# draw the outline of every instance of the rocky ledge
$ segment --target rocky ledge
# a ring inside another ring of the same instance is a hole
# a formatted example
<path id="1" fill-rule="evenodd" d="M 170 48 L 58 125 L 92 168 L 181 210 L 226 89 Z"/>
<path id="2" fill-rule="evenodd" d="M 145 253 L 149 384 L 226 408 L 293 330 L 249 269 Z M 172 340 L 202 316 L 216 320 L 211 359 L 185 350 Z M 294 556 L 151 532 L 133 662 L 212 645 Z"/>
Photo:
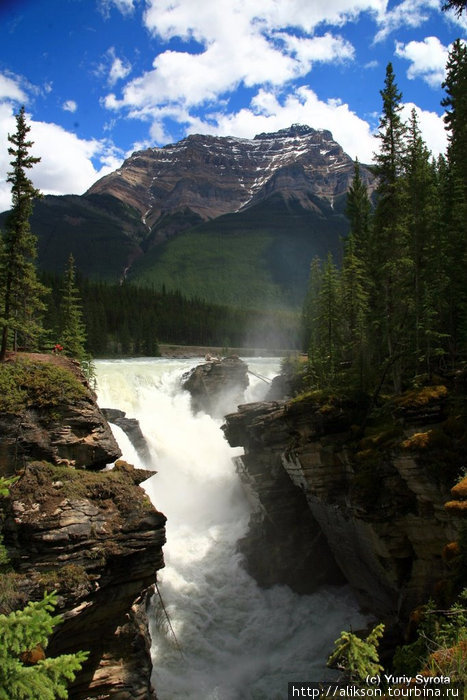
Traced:
<path id="1" fill-rule="evenodd" d="M 368 417 L 365 406 L 356 401 L 311 392 L 296 399 L 240 406 L 237 413 L 226 416 L 225 434 L 231 446 L 243 446 L 242 471 L 258 501 L 252 521 L 257 533 L 259 522 L 263 532 L 249 537 L 249 561 L 261 568 L 262 551 L 271 551 L 268 521 L 274 522 L 277 530 L 282 528 L 281 511 L 288 509 L 277 493 L 280 483 L 283 494 L 293 494 L 295 488 L 305 498 L 314 521 L 314 528 L 324 539 L 345 578 L 355 590 L 363 607 L 380 616 L 403 617 L 414 607 L 449 585 L 449 571 L 442 549 L 458 538 L 460 520 L 452 508 L 450 513 L 444 506 L 449 497 L 449 490 L 466 461 L 467 447 L 465 392 L 453 381 L 448 388 L 443 384 L 416 390 L 390 402 Z M 314 538 L 310 537 L 308 550 L 302 550 L 302 557 L 311 556 L 318 571 L 329 558 L 313 554 Z M 283 575 L 279 567 L 276 575 L 280 581 Z"/>
<path id="2" fill-rule="evenodd" d="M 11 401 L 0 408 L 0 473 L 10 474 L 31 460 L 38 459 L 57 464 L 62 463 L 89 469 L 98 469 L 120 457 L 121 452 L 108 424 L 97 404 L 95 395 L 81 371 L 78 363 L 65 357 L 49 355 L 19 353 L 8 357 L 8 363 L 12 370 L 12 378 L 18 390 L 16 401 Z"/>
<path id="3" fill-rule="evenodd" d="M 64 619 L 55 629 L 45 653 L 48 657 L 87 649 L 89 657 L 69 691 L 70 699 L 154 700 L 156 696 L 150 681 L 152 668 L 146 607 L 153 590 L 157 570 L 164 566 L 162 547 L 165 541 L 165 516 L 156 510 L 140 484 L 155 474 L 151 471 L 139 470 L 119 459 L 112 470 L 96 471 L 96 465 L 119 453 L 115 440 L 107 440 L 110 430 L 77 366 L 60 357 L 59 376 L 51 370 L 46 359 L 29 358 L 27 368 L 8 367 L 8 372 L 19 371 L 23 381 L 26 375 L 34 381 L 28 386 L 22 385 L 20 394 L 9 392 L 10 402 L 1 416 L 0 429 L 8 441 L 19 424 L 34 424 L 35 428 L 21 434 L 21 462 L 15 473 L 17 479 L 0 503 L 1 534 L 8 553 L 10 569 L 0 574 L 0 613 L 8 613 L 42 597 L 44 592 L 57 590 L 59 611 Z M 0 457 L 3 474 L 13 471 L 12 451 L 7 449 Z M 45 370 L 28 374 L 31 364 L 47 364 Z M 58 438 L 60 422 L 70 441 Z M 42 459 L 44 452 L 54 458 L 55 465 Z M 58 376 L 61 384 L 50 386 L 50 379 Z M 88 469 L 71 466 L 70 462 L 78 463 Z M 88 455 L 92 465 L 85 463 Z"/>

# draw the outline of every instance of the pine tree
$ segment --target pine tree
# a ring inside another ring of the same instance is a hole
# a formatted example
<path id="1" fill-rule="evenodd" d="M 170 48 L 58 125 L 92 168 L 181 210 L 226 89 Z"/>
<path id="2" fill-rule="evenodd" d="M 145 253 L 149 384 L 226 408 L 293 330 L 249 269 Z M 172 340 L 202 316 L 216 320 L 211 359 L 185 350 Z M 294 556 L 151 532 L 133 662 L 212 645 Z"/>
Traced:
<path id="1" fill-rule="evenodd" d="M 316 329 L 318 310 L 318 301 L 322 280 L 322 263 L 319 257 L 316 256 L 312 261 L 310 268 L 310 273 L 308 283 L 308 287 L 303 306 L 302 315 L 303 341 L 303 349 L 308 353 L 310 348 L 316 341 Z"/>
<path id="2" fill-rule="evenodd" d="M 53 658 L 47 658 L 43 650 L 54 627 L 61 620 L 61 616 L 51 616 L 56 604 L 56 594 L 50 592 L 40 602 L 29 602 L 23 610 L 13 612 L 8 615 L 0 615 L 0 700 L 29 700 L 34 697 L 43 700 L 51 700 L 68 697 L 67 685 L 71 682 L 87 657 L 87 652 L 63 655 Z M 41 659 L 33 665 L 25 665 L 22 659 L 34 650 L 38 651 Z"/>
<path id="3" fill-rule="evenodd" d="M 339 274 L 331 253 L 329 253 L 321 274 L 320 285 L 316 300 L 314 302 L 312 333 L 308 354 L 309 358 L 308 367 L 317 387 L 331 386 L 335 383 L 336 375 L 342 355 L 341 320 L 340 285 Z"/>
<path id="4" fill-rule="evenodd" d="M 349 680 L 354 682 L 363 681 L 369 675 L 374 676 L 380 674 L 384 667 L 379 662 L 378 650 L 379 640 L 384 632 L 384 624 L 379 624 L 373 628 L 365 640 L 352 633 L 344 630 L 335 642 L 335 649 L 328 659 L 327 666 L 337 666 L 345 671 L 346 675 Z"/>
<path id="5" fill-rule="evenodd" d="M 436 295 L 443 293 L 439 261 L 440 256 L 438 234 L 436 224 L 439 217 L 438 210 L 438 193 L 436 171 L 430 160 L 430 153 L 422 138 L 415 110 L 412 110 L 408 128 L 407 145 L 405 156 L 405 171 L 403 181 L 405 192 L 407 241 L 410 264 L 409 274 L 410 292 L 406 299 L 408 306 L 408 320 L 407 329 L 409 349 L 412 359 L 407 362 L 412 373 L 416 374 L 420 371 L 430 371 L 432 358 L 438 349 L 434 342 L 439 326 L 436 305 Z"/>
<path id="6" fill-rule="evenodd" d="M 361 177 L 359 163 L 356 159 L 354 166 L 354 178 L 347 194 L 346 215 L 350 223 L 350 231 L 353 236 L 354 242 L 356 246 L 356 254 L 363 260 L 368 260 L 370 251 L 369 246 L 370 223 L 371 217 L 371 204 L 368 195 L 367 187 Z"/>
<path id="7" fill-rule="evenodd" d="M 445 127 L 448 133 L 448 158 L 451 168 L 455 170 L 457 176 L 462 181 L 465 194 L 467 199 L 467 44 L 458 38 L 453 44 L 446 66 L 446 78 L 442 86 L 447 94 L 440 104 L 447 109 L 444 116 Z"/>
<path id="8" fill-rule="evenodd" d="M 9 345 L 16 351 L 19 343 L 27 349 L 36 349 L 38 340 L 42 331 L 39 314 L 45 307 L 42 299 L 46 291 L 43 285 L 37 279 L 34 261 L 36 257 L 36 238 L 30 229 L 29 218 L 32 211 L 32 203 L 40 194 L 26 174 L 26 170 L 41 160 L 28 154 L 33 142 L 27 140 L 27 135 L 31 128 L 26 124 L 24 106 L 16 116 L 16 133 L 7 137 L 12 146 L 8 148 L 8 152 L 13 158 L 7 180 L 12 186 L 12 209 L 6 223 L 6 229 L 0 254 L 0 317 L 1 337 L 0 360 L 4 360 Z"/>
<path id="9" fill-rule="evenodd" d="M 404 169 L 405 138 L 406 128 L 401 118 L 401 95 L 396 85 L 392 64 L 389 63 L 386 70 L 385 88 L 380 92 L 383 102 L 383 106 L 379 129 L 380 150 L 375 156 L 376 170 L 379 180 L 372 235 L 371 256 L 372 260 L 373 290 L 371 305 L 373 310 L 374 338 L 374 356 L 380 367 L 383 374 L 390 370 L 395 390 L 400 391 L 402 378 L 402 359 L 405 326 L 407 321 L 408 267 L 410 265 L 407 250 L 404 192 L 401 179 Z"/>
<path id="10" fill-rule="evenodd" d="M 352 230 L 344 243 L 344 254 L 341 278 L 342 340 L 342 349 L 344 360 L 350 363 L 351 373 L 359 388 L 363 391 L 371 373 L 368 363 L 368 353 L 367 344 L 368 338 L 369 290 L 368 276 L 365 265 L 358 251 Z"/>
<path id="11" fill-rule="evenodd" d="M 467 263 L 467 45 L 460 40 L 453 43 L 446 67 L 446 79 L 443 85 L 446 95 L 441 104 L 446 108 L 444 119 L 449 141 L 447 156 L 448 172 L 447 178 L 448 186 L 445 190 L 445 234 L 450 280 L 450 301 L 448 311 L 448 325 L 447 330 L 451 338 L 450 349 L 452 362 L 456 361 L 461 346 L 467 344 L 467 291 L 465 281 L 465 270 Z"/>
<path id="12" fill-rule="evenodd" d="M 73 255 L 70 254 L 67 267 L 65 272 L 60 307 L 60 344 L 63 346 L 65 354 L 80 360 L 87 359 L 87 354 L 85 349 L 86 333 L 85 326 L 83 322 L 80 297 L 75 281 L 76 275 Z"/>
<path id="13" fill-rule="evenodd" d="M 444 11 L 453 10 L 457 16 L 457 17 L 461 17 L 462 13 L 467 10 L 467 4 L 466 0 L 446 0 L 441 9 Z"/>

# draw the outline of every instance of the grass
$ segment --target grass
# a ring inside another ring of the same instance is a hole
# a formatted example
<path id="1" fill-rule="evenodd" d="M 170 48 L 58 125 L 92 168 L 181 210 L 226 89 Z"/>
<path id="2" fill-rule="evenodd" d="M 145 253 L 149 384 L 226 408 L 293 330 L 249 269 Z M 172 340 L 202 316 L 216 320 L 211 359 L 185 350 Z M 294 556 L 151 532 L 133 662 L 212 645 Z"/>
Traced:
<path id="1" fill-rule="evenodd" d="M 0 363 L 0 412 L 12 414 L 20 414 L 29 408 L 53 409 L 64 403 L 70 403 L 86 395 L 86 389 L 73 374 L 65 369 L 48 363 L 36 362 L 22 358 L 17 358 L 11 361 Z"/>

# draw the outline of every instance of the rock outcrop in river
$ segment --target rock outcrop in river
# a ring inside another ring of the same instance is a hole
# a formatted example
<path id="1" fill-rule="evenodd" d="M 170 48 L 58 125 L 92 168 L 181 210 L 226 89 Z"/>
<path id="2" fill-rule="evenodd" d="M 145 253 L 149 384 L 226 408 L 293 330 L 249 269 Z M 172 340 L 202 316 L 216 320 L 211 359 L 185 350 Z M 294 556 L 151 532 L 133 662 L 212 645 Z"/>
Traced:
<path id="1" fill-rule="evenodd" d="M 209 359 L 206 363 L 198 365 L 183 378 L 182 387 L 190 393 L 192 398 L 192 407 L 195 412 L 201 410 L 213 416 L 220 417 L 230 408 L 241 403 L 244 399 L 244 392 L 249 383 L 247 364 L 236 356 L 229 356 L 221 360 L 217 358 Z"/>

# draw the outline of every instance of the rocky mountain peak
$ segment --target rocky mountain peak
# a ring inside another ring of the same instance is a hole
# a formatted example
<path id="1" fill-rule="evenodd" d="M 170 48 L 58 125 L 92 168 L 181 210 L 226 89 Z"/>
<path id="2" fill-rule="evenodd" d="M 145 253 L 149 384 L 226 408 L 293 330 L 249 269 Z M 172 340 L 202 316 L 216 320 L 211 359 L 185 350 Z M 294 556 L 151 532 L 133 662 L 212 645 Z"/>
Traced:
<path id="1" fill-rule="evenodd" d="M 346 192 L 353 176 L 353 162 L 327 130 L 316 130 L 306 125 L 294 124 L 276 132 L 259 134 L 253 139 L 194 134 L 176 143 L 135 153 L 116 171 L 95 183 L 86 194 L 109 194 L 138 209 L 144 224 L 150 231 L 159 228 L 164 219 L 177 213 L 189 211 L 202 222 L 224 214 L 238 212 L 276 194 L 280 194 L 285 200 L 293 198 L 305 209 L 314 209 L 316 196 L 332 205 L 335 199 Z M 161 241 L 181 229 L 173 226 L 168 230 L 161 231 Z"/>
<path id="2" fill-rule="evenodd" d="M 310 135 L 321 134 L 328 140 L 333 140 L 331 132 L 327 130 L 317 130 L 312 128 L 307 125 L 297 124 L 292 124 L 291 126 L 274 132 L 265 133 L 261 133 L 255 136 L 253 140 L 260 140 L 286 138 L 299 137 Z"/>

